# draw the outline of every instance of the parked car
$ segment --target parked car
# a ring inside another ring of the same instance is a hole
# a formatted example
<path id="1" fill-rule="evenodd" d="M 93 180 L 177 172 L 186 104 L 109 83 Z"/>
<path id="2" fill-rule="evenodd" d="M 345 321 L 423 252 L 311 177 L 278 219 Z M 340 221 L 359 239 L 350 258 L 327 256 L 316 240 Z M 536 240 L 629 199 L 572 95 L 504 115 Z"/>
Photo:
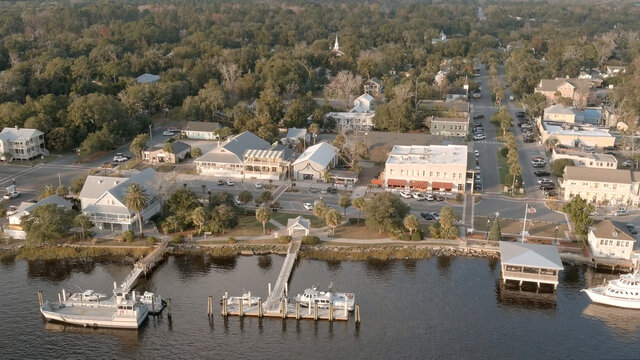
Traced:
<path id="1" fill-rule="evenodd" d="M 433 218 L 434 220 L 439 221 L 440 217 L 438 212 L 431 212 L 430 214 Z"/>
<path id="2" fill-rule="evenodd" d="M 129 160 L 130 159 L 126 156 L 122 155 L 115 155 L 113 159 L 114 162 L 125 162 Z"/>
<path id="3" fill-rule="evenodd" d="M 547 178 L 540 178 L 542 179 L 538 179 L 537 184 L 540 185 L 544 183 L 553 183 L 553 181 Z"/>
<path id="4" fill-rule="evenodd" d="M 478 114 L 474 116 L 473 119 L 483 119 L 485 116 L 481 114 Z"/>
<path id="5" fill-rule="evenodd" d="M 625 216 L 629 215 L 629 211 L 625 209 L 618 209 L 614 214 L 614 216 Z"/>
<path id="6" fill-rule="evenodd" d="M 312 211 L 314 207 L 314 205 L 310 203 L 304 203 L 303 206 L 304 209 L 308 211 Z"/>
<path id="7" fill-rule="evenodd" d="M 427 212 L 421 212 L 420 214 L 424 219 L 429 221 L 434 220 L 433 215 L 432 217 L 431 213 Z"/>
<path id="8" fill-rule="evenodd" d="M 173 136 L 174 134 L 174 132 L 170 131 L 166 130 L 168 131 L 164 131 L 163 134 L 163 136 Z"/>
<path id="9" fill-rule="evenodd" d="M 477 128 L 483 128 L 483 127 L 482 123 L 478 122 L 474 124 L 474 127 Z"/>
<path id="10" fill-rule="evenodd" d="M 333 194 L 337 194 L 337 189 L 334 187 L 327 187 L 326 190 L 327 193 Z"/>
<path id="11" fill-rule="evenodd" d="M 257 183 L 254 185 L 256 189 L 261 189 L 263 188 L 263 184 L 261 183 Z"/>
<path id="12" fill-rule="evenodd" d="M 239 205 L 244 205 L 245 203 L 241 201 L 237 195 L 235 197 L 234 195 L 234 200 L 236 204 L 236 205 L 241 206 Z"/>
<path id="13" fill-rule="evenodd" d="M 235 184 L 232 180 L 228 179 L 226 181 L 226 185 L 230 186 L 234 186 Z"/>
<path id="14" fill-rule="evenodd" d="M 634 235 L 638 234 L 638 232 L 633 224 L 626 224 L 627 227 L 630 233 Z"/>
<path id="15" fill-rule="evenodd" d="M 569 147 L 565 145 L 561 144 L 557 144 L 556 147 L 558 149 L 568 149 Z"/>
<path id="16" fill-rule="evenodd" d="M 485 140 L 486 138 L 487 137 L 483 134 L 476 134 L 478 135 L 474 135 L 473 138 L 474 142 L 476 140 Z"/>
<path id="17" fill-rule="evenodd" d="M 444 196 L 440 195 L 434 195 L 434 197 L 435 201 L 440 202 L 444 201 L 445 197 L 444 199 Z"/>
<path id="18" fill-rule="evenodd" d="M 558 198 L 558 194 L 557 192 L 553 190 L 548 190 L 550 191 L 545 191 L 545 195 L 544 193 L 545 198 L 550 199 L 557 200 Z"/>
<path id="19" fill-rule="evenodd" d="M 422 193 L 414 192 L 412 195 L 414 199 L 418 200 L 419 201 L 425 200 L 426 199 L 424 195 Z"/>
<path id="20" fill-rule="evenodd" d="M 621 163 L 623 164 L 620 164 L 624 167 L 630 167 L 632 166 L 632 162 L 631 160 L 627 160 Z"/>
<path id="21" fill-rule="evenodd" d="M 473 133 L 476 134 L 480 134 L 484 132 L 483 128 L 479 127 L 477 127 L 473 129 Z"/>
<path id="22" fill-rule="evenodd" d="M 7 218 L 8 217 L 17 213 L 18 208 L 19 207 L 11 205 L 13 206 L 10 206 L 6 213 Z"/>
<path id="23" fill-rule="evenodd" d="M 534 175 L 538 176 L 539 177 L 546 176 L 550 176 L 550 172 L 545 170 L 536 170 L 535 172 L 534 170 Z"/>
<path id="24" fill-rule="evenodd" d="M 544 182 L 539 185 L 541 190 L 545 190 L 546 191 L 555 189 L 555 185 L 552 183 L 548 182 Z"/>
<path id="25" fill-rule="evenodd" d="M 545 163 L 533 162 L 532 163 L 533 168 L 543 168 L 545 167 Z"/>
<path id="26" fill-rule="evenodd" d="M 530 137 L 524 137 L 523 140 L 524 143 L 532 143 L 536 141 L 534 138 Z"/>
<path id="27" fill-rule="evenodd" d="M 477 158 L 478 156 L 479 158 L 480 154 L 479 150 L 474 150 L 474 153 Z"/>
<path id="28" fill-rule="evenodd" d="M 473 94 L 473 98 L 475 99 L 479 99 L 481 97 L 481 93 L 479 92 L 474 92 Z"/>
<path id="29" fill-rule="evenodd" d="M 217 180 L 217 185 L 222 186 L 220 185 L 224 185 L 224 181 L 222 180 Z"/>
<path id="30" fill-rule="evenodd" d="M 431 194 L 426 194 L 425 197 L 426 200 L 429 201 L 434 201 L 434 196 Z"/>
<path id="31" fill-rule="evenodd" d="M 534 165 L 538 164 L 545 165 L 547 161 L 539 159 L 535 159 L 531 161 L 533 166 Z"/>
<path id="32" fill-rule="evenodd" d="M 412 197 L 412 196 L 411 192 L 406 191 L 402 191 L 399 193 L 401 197 L 407 199 Z"/>
<path id="33" fill-rule="evenodd" d="M 21 194 L 19 191 L 12 191 L 14 192 L 10 192 L 4 195 L 3 198 L 6 200 L 14 199 L 22 195 Z"/>

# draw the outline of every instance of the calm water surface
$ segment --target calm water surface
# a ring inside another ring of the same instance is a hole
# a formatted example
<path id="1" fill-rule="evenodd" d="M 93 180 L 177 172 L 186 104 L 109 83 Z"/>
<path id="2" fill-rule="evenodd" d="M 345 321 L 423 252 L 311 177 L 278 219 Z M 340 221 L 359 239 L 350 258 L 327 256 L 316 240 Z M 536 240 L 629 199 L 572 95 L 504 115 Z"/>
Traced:
<path id="1" fill-rule="evenodd" d="M 43 262 L 9 261 L 0 264 L 0 340 L 1 358 L 17 359 L 60 358 L 218 358 L 222 357 L 271 359 L 280 358 L 361 358 L 378 359 L 423 358 L 637 358 L 640 353 L 640 312 L 591 305 L 580 289 L 611 277 L 577 266 L 566 266 L 556 295 L 528 293 L 503 289 L 498 285 L 499 264 L 496 260 L 443 257 L 417 261 L 365 262 L 328 262 L 300 260 L 294 271 L 290 285 L 290 293 L 295 294 L 317 282 L 326 287 L 332 281 L 335 291 L 353 291 L 361 307 L 362 323 L 358 330 L 352 322 L 323 322 L 229 317 L 226 321 L 218 315 L 210 322 L 206 315 L 207 296 L 222 297 L 225 291 L 239 296 L 245 289 L 265 298 L 268 282 L 274 282 L 285 257 L 278 256 L 242 257 L 215 260 L 208 256 L 171 256 L 137 288 L 173 298 L 172 321 L 166 317 L 151 318 L 141 331 L 89 329 L 45 323 L 38 311 L 36 291 L 42 290 L 46 298 L 54 301 L 62 287 L 68 290 L 93 289 L 108 293 L 114 281 L 123 279 L 132 266 L 113 262 L 101 263 L 84 260 Z M 220 306 L 216 301 L 214 310 L 219 314 Z"/>

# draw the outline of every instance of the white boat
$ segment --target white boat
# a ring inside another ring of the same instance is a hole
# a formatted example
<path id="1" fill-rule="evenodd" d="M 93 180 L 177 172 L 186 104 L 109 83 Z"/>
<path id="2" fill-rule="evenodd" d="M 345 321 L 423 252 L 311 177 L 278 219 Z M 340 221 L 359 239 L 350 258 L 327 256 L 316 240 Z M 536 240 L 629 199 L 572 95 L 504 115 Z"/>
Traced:
<path id="1" fill-rule="evenodd" d="M 352 293 L 344 293 L 338 292 L 334 293 L 330 291 L 319 291 L 317 285 L 312 288 L 305 289 L 304 293 L 296 295 L 296 301 L 300 303 L 301 306 L 308 307 L 312 306 L 316 302 L 319 308 L 329 308 L 330 303 L 334 305 L 334 309 L 344 309 L 346 305 L 348 311 L 353 311 L 355 306 L 355 295 Z"/>
<path id="2" fill-rule="evenodd" d="M 66 298 L 65 302 L 69 303 L 82 304 L 86 304 L 87 306 L 100 305 L 101 302 L 108 300 L 108 296 L 104 294 L 98 293 L 93 290 L 85 290 L 84 292 L 71 294 L 70 296 Z M 63 291 L 63 296 L 67 297 L 64 290 Z"/>
<path id="3" fill-rule="evenodd" d="M 640 275 L 637 270 L 630 274 L 624 274 L 619 277 L 619 279 L 610 280 L 605 285 L 581 290 L 586 293 L 594 303 L 598 303 L 613 306 L 632 309 L 640 309 Z"/>
<path id="4" fill-rule="evenodd" d="M 88 301 L 84 302 L 80 301 L 67 299 L 64 294 L 62 301 L 55 303 L 47 301 L 40 308 L 42 314 L 49 321 L 56 321 L 68 324 L 95 327 L 118 328 L 125 328 L 136 329 L 140 327 L 148 317 L 148 306 L 138 302 L 134 291 L 132 294 L 118 293 L 112 298 L 101 301 Z"/>
<path id="5" fill-rule="evenodd" d="M 160 314 L 166 305 L 166 301 L 159 295 L 157 296 L 151 292 L 145 291 L 142 296 L 137 296 L 137 301 L 147 306 L 149 313 L 153 315 Z"/>
<path id="6" fill-rule="evenodd" d="M 259 302 L 260 298 L 261 297 L 252 297 L 250 292 L 246 293 L 245 292 L 242 296 L 230 297 L 227 298 L 227 305 L 239 305 L 242 300 L 243 307 L 244 306 L 257 306 Z"/>

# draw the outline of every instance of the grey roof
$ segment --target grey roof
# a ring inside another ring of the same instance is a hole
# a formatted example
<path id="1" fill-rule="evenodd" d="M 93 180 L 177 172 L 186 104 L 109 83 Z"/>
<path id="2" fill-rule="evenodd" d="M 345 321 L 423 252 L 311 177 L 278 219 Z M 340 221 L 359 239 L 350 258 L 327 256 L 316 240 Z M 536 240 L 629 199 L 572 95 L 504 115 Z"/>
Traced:
<path id="1" fill-rule="evenodd" d="M 268 142 L 261 138 L 248 131 L 242 133 L 228 139 L 226 143 L 222 145 L 222 151 L 227 151 L 235 154 L 238 158 L 242 158 L 242 156 L 246 150 L 250 149 L 254 149 L 261 150 L 267 149 L 271 146 Z"/>
<path id="2" fill-rule="evenodd" d="M 501 263 L 506 264 L 520 266 L 526 266 L 550 269 L 563 270 L 563 265 L 556 246 L 543 245 L 524 243 L 500 241 L 500 245 Z"/>
<path id="3" fill-rule="evenodd" d="M 572 107 L 568 107 L 562 104 L 555 104 L 544 109 L 544 113 L 547 114 L 554 114 L 571 115 L 575 115 L 575 112 L 574 112 Z"/>
<path id="4" fill-rule="evenodd" d="M 287 134 L 287 138 L 290 139 L 306 138 L 307 134 L 307 129 L 305 128 L 289 128 Z"/>
<path id="5" fill-rule="evenodd" d="M 591 230 L 597 238 L 610 239 L 614 239 L 630 241 L 636 241 L 633 237 L 628 231 L 626 225 L 621 223 L 612 221 L 608 219 L 606 219 L 599 222 L 590 228 L 590 232 Z"/>
<path id="6" fill-rule="evenodd" d="M 631 184 L 632 180 L 631 171 L 627 169 L 611 169 L 595 168 L 571 166 L 566 166 L 564 172 L 564 177 L 565 181 L 573 180 L 582 181 L 591 181 L 609 183 Z"/>
<path id="7" fill-rule="evenodd" d="M 317 144 L 306 149 L 304 152 L 292 165 L 298 164 L 308 160 L 316 163 L 324 167 L 330 164 L 338 152 L 337 148 L 330 144 L 325 142 L 322 142 Z"/>
<path id="8" fill-rule="evenodd" d="M 119 177 L 97 176 L 92 175 L 88 176 L 79 195 L 80 199 L 85 198 L 96 199 L 102 196 L 106 191 L 123 182 L 127 180 L 127 178 Z"/>
<path id="9" fill-rule="evenodd" d="M 235 154 L 231 153 L 224 153 L 214 150 L 207 153 L 196 159 L 195 162 L 201 162 L 222 163 L 226 163 L 233 164 L 231 163 L 241 164 L 242 160 L 238 158 Z"/>
<path id="10" fill-rule="evenodd" d="M 382 81 L 376 77 L 375 77 L 371 78 L 371 79 L 367 81 L 367 83 L 372 82 L 378 85 L 382 85 Z"/>
<path id="11" fill-rule="evenodd" d="M 430 120 L 433 122 L 447 122 L 464 123 L 468 123 L 470 119 L 466 118 L 456 117 L 457 118 L 443 117 L 434 117 Z"/>
<path id="12" fill-rule="evenodd" d="M 160 76 L 152 74 L 146 73 L 141 75 L 136 78 L 139 83 L 153 83 L 159 80 L 160 78 Z"/>
<path id="13" fill-rule="evenodd" d="M 309 219 L 299 216 L 295 218 L 289 218 L 287 224 L 287 229 L 289 229 L 294 226 L 299 224 L 303 227 L 308 230 L 310 229 L 310 221 Z"/>
<path id="14" fill-rule="evenodd" d="M 450 110 L 458 112 L 469 112 L 469 103 L 464 100 L 445 101 L 439 100 L 419 100 L 418 105 L 419 108 L 435 111 L 437 110 L 444 111 Z"/>
<path id="15" fill-rule="evenodd" d="M 283 159 L 290 162 L 293 161 L 296 154 L 294 150 L 290 148 L 289 147 L 279 143 L 276 143 L 269 149 L 277 151 L 282 151 L 283 153 Z"/>
<path id="16" fill-rule="evenodd" d="M 34 204 L 32 204 L 24 209 L 24 211 L 29 212 L 33 211 L 36 208 L 44 205 L 53 204 L 57 205 L 59 207 L 71 208 L 72 204 L 63 198 L 59 196 L 54 194 L 42 200 L 41 200 Z"/>
<path id="17" fill-rule="evenodd" d="M 190 145 L 180 141 L 176 141 L 171 143 L 173 147 L 173 153 L 175 154 L 179 154 L 184 151 L 188 151 L 192 148 L 191 147 Z M 160 147 L 159 145 L 158 148 L 162 149 L 164 145 L 163 143 Z"/>
<path id="18" fill-rule="evenodd" d="M 30 139 L 34 137 L 37 137 L 44 134 L 44 133 L 36 129 L 21 128 L 13 127 L 5 127 L 0 134 L 0 138 L 9 141 L 14 141 L 22 139 Z"/>
<path id="19" fill-rule="evenodd" d="M 556 89 L 567 81 L 564 79 L 542 79 L 539 84 L 536 88 L 537 91 L 552 91 L 554 92 L 558 90 Z"/>
<path id="20" fill-rule="evenodd" d="M 153 168 L 148 168 L 132 176 L 128 179 L 112 188 L 107 191 L 124 205 L 124 197 L 130 184 L 136 183 L 144 187 L 147 193 L 150 198 L 154 196 L 155 192 L 155 185 L 158 183 L 155 177 L 156 173 Z"/>
<path id="21" fill-rule="evenodd" d="M 213 132 L 221 127 L 219 123 L 217 122 L 207 122 L 193 121 L 189 121 L 186 125 L 186 126 L 182 128 L 182 131 L 188 131 L 209 132 Z"/>

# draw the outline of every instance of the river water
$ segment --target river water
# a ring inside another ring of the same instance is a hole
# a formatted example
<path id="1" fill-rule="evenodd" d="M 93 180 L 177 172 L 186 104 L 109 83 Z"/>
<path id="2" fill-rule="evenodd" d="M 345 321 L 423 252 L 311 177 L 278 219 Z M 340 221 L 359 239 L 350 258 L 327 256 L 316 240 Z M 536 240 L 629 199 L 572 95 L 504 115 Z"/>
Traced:
<path id="1" fill-rule="evenodd" d="M 353 321 L 331 323 L 322 321 L 243 318 L 231 317 L 225 320 L 217 314 L 211 322 L 206 315 L 207 297 L 221 298 L 225 291 L 237 296 L 245 290 L 266 298 L 267 282 L 274 282 L 285 257 L 275 255 L 218 259 L 203 255 L 171 256 L 137 286 L 139 290 L 149 290 L 173 299 L 171 321 L 164 312 L 160 318 L 151 318 L 140 331 L 92 329 L 46 323 L 38 312 L 37 291 L 42 290 L 46 299 L 55 300 L 62 286 L 67 290 L 90 289 L 109 293 L 114 280 L 123 280 L 132 265 L 88 260 L 58 261 L 35 261 L 9 260 L 0 264 L 0 359 L 71 358 L 111 359 L 118 358 L 254 358 L 258 359 L 295 358 L 323 359 L 336 358 L 402 359 L 407 358 L 637 358 L 640 350 L 640 312 L 617 309 L 591 304 L 581 289 L 610 277 L 580 266 L 566 265 L 556 294 L 540 294 L 503 289 L 499 284 L 499 261 L 480 258 L 441 257 L 415 261 L 409 260 L 382 262 L 326 262 L 302 259 L 296 264 L 290 284 L 290 293 L 295 294 L 315 283 L 325 287 L 332 281 L 334 290 L 354 292 L 361 307 L 362 324 L 357 329 Z M 214 311 L 219 314 L 220 306 L 216 299 Z"/>

